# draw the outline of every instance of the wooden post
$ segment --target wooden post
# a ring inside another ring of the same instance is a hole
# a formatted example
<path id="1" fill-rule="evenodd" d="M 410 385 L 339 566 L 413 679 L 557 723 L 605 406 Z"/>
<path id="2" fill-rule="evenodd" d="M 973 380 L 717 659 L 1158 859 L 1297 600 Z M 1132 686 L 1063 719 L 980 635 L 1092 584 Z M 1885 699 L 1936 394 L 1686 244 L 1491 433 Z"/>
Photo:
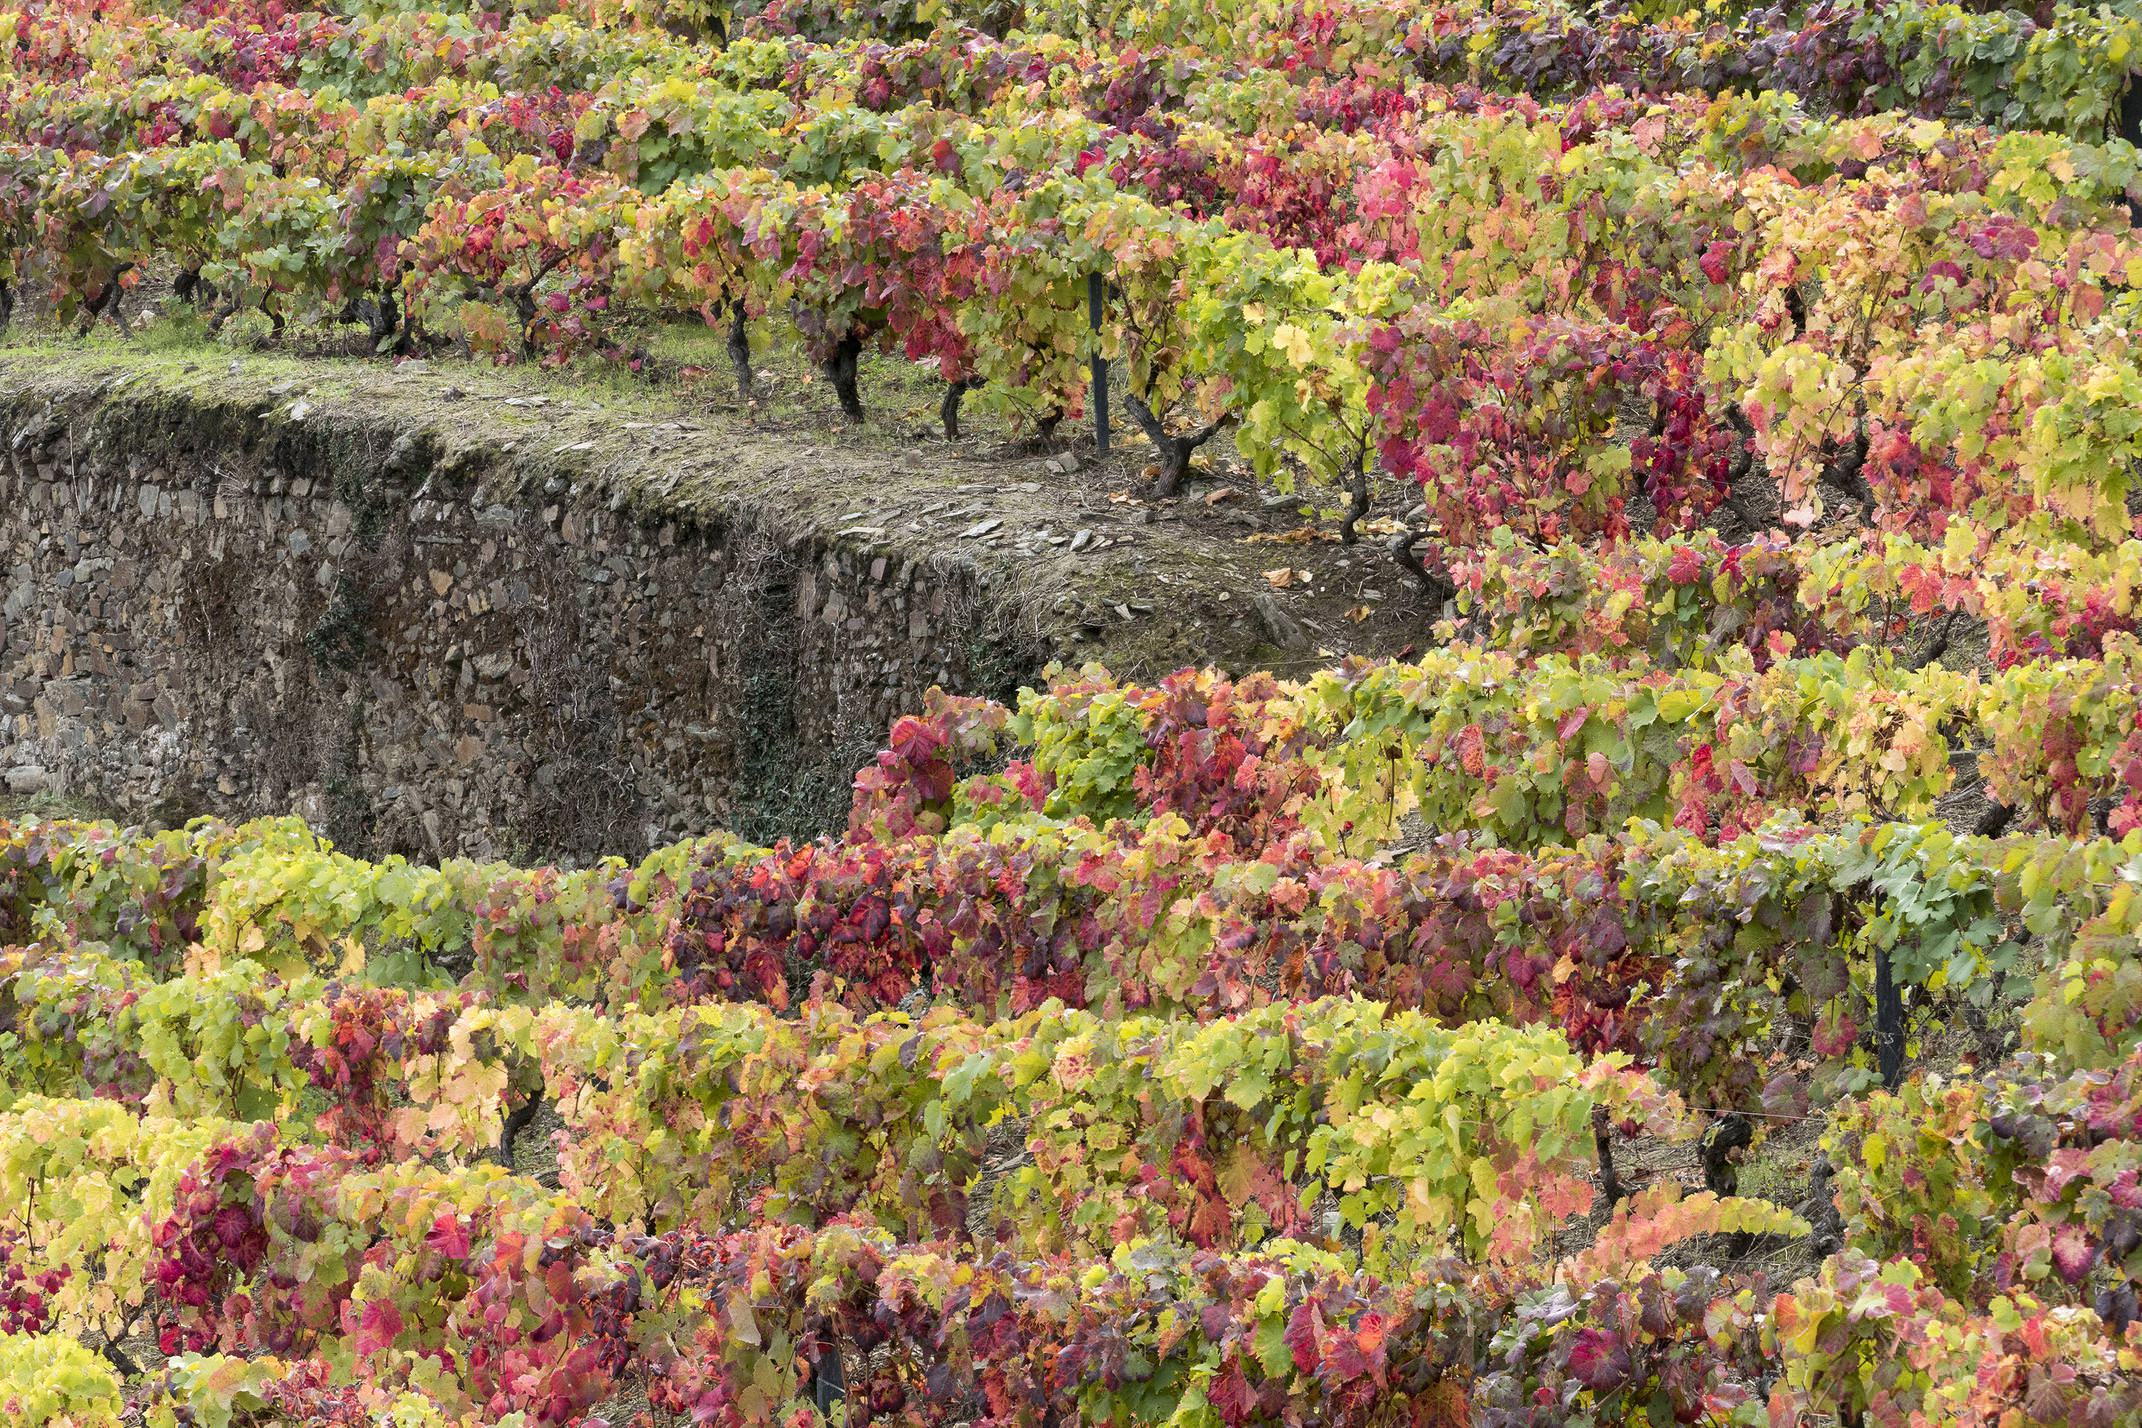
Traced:
<path id="1" fill-rule="evenodd" d="M 838 1346 L 832 1346 L 814 1362 L 811 1389 L 812 1398 L 821 1415 L 829 1417 L 833 1405 L 844 1402 L 846 1391 L 844 1366 Z"/>
<path id="2" fill-rule="evenodd" d="M 1098 456 L 1105 457 L 1110 453 L 1110 426 L 1107 363 L 1099 348 L 1099 336 L 1102 330 L 1104 303 L 1104 285 L 1102 275 L 1097 271 L 1089 274 L 1088 287 L 1090 327 L 1095 336 L 1095 348 L 1091 361 L 1096 447 Z"/>
<path id="3" fill-rule="evenodd" d="M 1875 1043 L 1879 1068 L 1885 1086 L 1894 1089 L 1901 1081 L 1904 1069 L 1905 1047 L 1901 996 L 1894 982 L 1888 949 L 1878 949 L 1876 953 L 1875 978 L 1875 996 L 1876 1018 Z"/>
<path id="4" fill-rule="evenodd" d="M 2142 146 L 2142 74 L 2130 74 L 2128 86 L 2122 96 L 2116 120 L 2116 137 L 2138 146 Z M 2142 203 L 2130 197 L 2124 200 L 2132 222 L 2142 222 Z"/>

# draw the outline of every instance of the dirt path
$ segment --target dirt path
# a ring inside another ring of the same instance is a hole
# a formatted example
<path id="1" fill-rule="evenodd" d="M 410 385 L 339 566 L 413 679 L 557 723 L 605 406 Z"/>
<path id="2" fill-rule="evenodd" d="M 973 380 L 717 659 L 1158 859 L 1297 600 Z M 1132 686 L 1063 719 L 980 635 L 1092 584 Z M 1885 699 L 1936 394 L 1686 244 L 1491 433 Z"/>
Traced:
<path id="1" fill-rule="evenodd" d="M 1378 521 L 1356 547 L 1338 543 L 1335 514 L 1263 487 L 1224 457 L 1173 502 L 1141 500 L 1148 449 L 1132 444 L 1096 461 L 1089 431 L 1044 452 L 987 433 L 958 443 L 918 434 L 896 413 L 849 431 L 793 416 L 753 422 L 734 407 L 672 387 L 445 361 L 400 362 L 233 352 L 197 343 L 102 340 L 18 340 L 0 347 L 0 437 L 31 420 L 121 420 L 146 409 L 198 428 L 205 453 L 221 443 L 272 443 L 301 424 L 388 453 L 400 442 L 420 440 L 442 455 L 437 462 L 534 499 L 592 486 L 614 506 L 657 520 L 747 520 L 797 541 L 933 562 L 970 562 L 1019 596 L 1045 646 L 1070 663 L 1099 659 L 1125 677 L 1147 677 L 1192 663 L 1299 674 L 1348 653 L 1393 654 L 1428 642 L 1436 611 L 1386 553 Z"/>

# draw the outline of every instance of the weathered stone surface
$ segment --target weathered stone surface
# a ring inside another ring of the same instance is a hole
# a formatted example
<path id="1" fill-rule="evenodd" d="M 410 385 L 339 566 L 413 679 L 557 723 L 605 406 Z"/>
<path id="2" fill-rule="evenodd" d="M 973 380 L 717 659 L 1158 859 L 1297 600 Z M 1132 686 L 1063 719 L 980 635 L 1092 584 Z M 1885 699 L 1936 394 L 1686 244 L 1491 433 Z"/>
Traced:
<path id="1" fill-rule="evenodd" d="M 0 412 L 0 776 L 13 793 L 58 790 L 142 819 L 298 811 L 355 852 L 575 858 L 640 849 L 689 829 L 732 827 L 756 836 L 812 831 L 838 813 L 854 765 L 933 683 L 997 693 L 1035 669 L 1038 653 L 991 634 L 993 599 L 973 565 L 902 561 L 814 536 L 613 511 L 604 491 L 521 490 L 503 474 L 440 459 L 420 435 L 376 443 L 385 461 L 320 422 L 238 425 L 173 404 L 53 416 L 18 400 Z"/>
<path id="2" fill-rule="evenodd" d="M 1191 662 L 1242 670 L 1299 665 L 1303 649 L 1387 653 L 1417 644 L 1437 612 L 1402 587 L 1358 624 L 1341 547 L 1290 546 L 1292 560 L 1334 576 L 1271 590 L 1272 552 L 1242 531 L 1291 540 L 1302 500 L 1268 513 L 1245 498 L 1219 516 L 1202 500 L 1156 510 L 1133 497 L 1135 459 L 1045 475 L 1041 461 L 911 448 L 698 416 L 685 392 L 643 406 L 477 367 L 325 362 L 268 354 L 112 352 L 19 342 L 0 349 L 0 771 L 38 768 L 43 788 L 141 818 L 302 811 L 351 850 L 585 858 L 720 825 L 760 839 L 837 823 L 853 770 L 930 685 L 1007 696 L 1052 657 L 1152 680 Z"/>

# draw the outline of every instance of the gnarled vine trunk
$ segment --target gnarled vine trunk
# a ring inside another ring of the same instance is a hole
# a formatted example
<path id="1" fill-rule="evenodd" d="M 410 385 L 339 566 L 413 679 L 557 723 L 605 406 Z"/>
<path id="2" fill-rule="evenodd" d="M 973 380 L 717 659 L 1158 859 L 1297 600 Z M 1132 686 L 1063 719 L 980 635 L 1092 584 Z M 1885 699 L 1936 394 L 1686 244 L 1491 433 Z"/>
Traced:
<path id="1" fill-rule="evenodd" d="M 739 401 L 748 404 L 754 399 L 754 381 L 746 310 L 742 300 L 738 299 L 731 306 L 726 348 L 734 373 Z"/>
<path id="2" fill-rule="evenodd" d="M 949 383 L 940 404 L 940 419 L 944 437 L 948 440 L 957 440 L 961 434 L 959 422 L 961 405 L 965 394 L 979 385 L 975 380 L 962 378 Z"/>
<path id="3" fill-rule="evenodd" d="M 507 1114 L 503 1122 L 500 1140 L 495 1153 L 496 1164 L 509 1169 L 513 1168 L 516 1143 L 520 1135 L 524 1133 L 540 1112 L 545 1100 L 542 1089 L 537 1088 Z"/>
<path id="4" fill-rule="evenodd" d="M 1125 392 L 1124 408 L 1159 453 L 1159 472 L 1152 493 L 1156 499 L 1167 499 L 1178 495 L 1187 476 L 1191 456 L 1223 427 L 1227 419 L 1223 416 L 1192 432 L 1178 435 L 1168 433 L 1165 424 L 1146 402 L 1134 393 Z"/>
<path id="5" fill-rule="evenodd" d="M 1370 496 L 1371 468 L 1365 438 L 1360 449 L 1357 453 L 1349 485 L 1350 501 L 1347 513 L 1340 527 L 1341 544 L 1352 545 L 1358 541 L 1358 522 L 1367 515 L 1371 505 Z"/>
<path id="6" fill-rule="evenodd" d="M 1610 1209 L 1626 1197 L 1628 1191 L 1618 1172 L 1612 1153 L 1612 1121 L 1604 1105 L 1593 1108 L 1592 1121 L 1600 1190 Z"/>
<path id="7" fill-rule="evenodd" d="M 1439 570 L 1431 569 L 1414 549 L 1421 536 L 1418 532 L 1408 529 L 1400 532 L 1389 541 L 1387 549 L 1394 561 L 1417 582 L 1424 596 L 1437 604 L 1455 595 L 1455 587 Z"/>
<path id="8" fill-rule="evenodd" d="M 821 367 L 833 387 L 843 416 L 850 424 L 860 424 L 866 418 L 857 386 L 857 375 L 863 340 L 858 335 L 850 334 L 842 339 Z"/>
<path id="9" fill-rule="evenodd" d="M 120 299 L 123 292 L 123 278 L 135 269 L 135 264 L 129 262 L 121 264 L 109 275 L 100 288 L 87 302 L 79 329 L 81 335 L 87 335 L 101 319 L 108 315 L 124 330 L 120 317 Z"/>
<path id="10" fill-rule="evenodd" d="M 1876 497 L 1864 476 L 1864 467 L 1870 449 L 1868 437 L 1863 424 L 1851 440 L 1824 466 L 1820 480 L 1871 510 L 1876 505 Z"/>
<path id="11" fill-rule="evenodd" d="M 1747 1148 L 1753 1141 L 1753 1124 L 1748 1117 L 1737 1111 L 1728 1111 L 1713 1121 L 1702 1140 L 1700 1148 L 1706 1189 L 1722 1197 L 1737 1193 L 1739 1167 L 1733 1153 Z"/>
<path id="12" fill-rule="evenodd" d="M 390 350 L 398 351 L 407 343 L 398 293 L 392 286 L 382 286 L 371 299 L 367 313 L 368 335 L 374 353 Z"/>

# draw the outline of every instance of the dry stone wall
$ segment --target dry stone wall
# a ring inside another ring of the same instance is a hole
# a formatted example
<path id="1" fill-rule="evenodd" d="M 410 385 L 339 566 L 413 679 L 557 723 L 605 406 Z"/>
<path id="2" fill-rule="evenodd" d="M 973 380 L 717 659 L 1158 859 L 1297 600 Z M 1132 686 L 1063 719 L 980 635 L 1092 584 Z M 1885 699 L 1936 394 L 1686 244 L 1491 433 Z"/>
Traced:
<path id="1" fill-rule="evenodd" d="M 596 482 L 531 473 L 362 421 L 307 420 L 147 393 L 82 402 L 0 397 L 0 778 L 11 792 L 65 794 L 141 819 L 299 811 L 355 852 L 584 858 L 724 825 L 758 838 L 822 826 L 842 804 L 848 772 L 930 685 L 1002 694 L 1034 674 L 1042 654 L 974 565 L 783 534 L 777 512 L 685 521 L 629 505 Z"/>

